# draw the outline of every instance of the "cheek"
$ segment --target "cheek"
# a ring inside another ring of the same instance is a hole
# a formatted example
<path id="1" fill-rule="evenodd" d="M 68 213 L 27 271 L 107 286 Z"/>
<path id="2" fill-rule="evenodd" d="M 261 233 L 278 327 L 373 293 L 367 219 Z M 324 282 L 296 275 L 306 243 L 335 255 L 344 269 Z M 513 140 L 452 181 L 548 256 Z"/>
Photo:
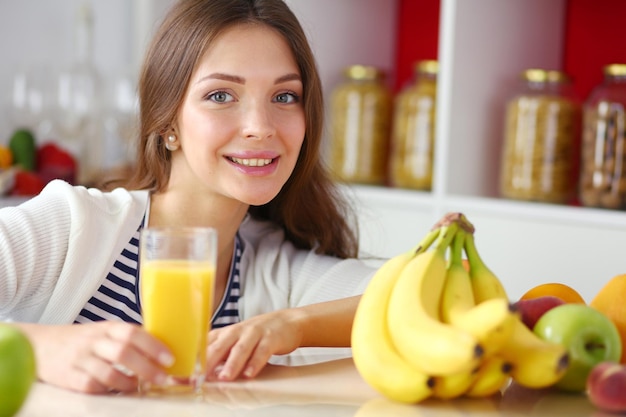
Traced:
<path id="1" fill-rule="evenodd" d="M 184 142 L 182 146 L 192 147 L 196 149 L 214 148 L 222 145 L 228 140 L 230 133 L 228 127 L 233 124 L 222 115 L 218 117 L 199 111 L 188 111 L 181 114 L 179 126 L 181 136 Z"/>
<path id="2" fill-rule="evenodd" d="M 297 151 L 298 154 L 303 143 L 306 129 L 304 115 L 291 119 L 290 122 L 285 125 L 285 137 L 289 137 L 288 146 Z"/>

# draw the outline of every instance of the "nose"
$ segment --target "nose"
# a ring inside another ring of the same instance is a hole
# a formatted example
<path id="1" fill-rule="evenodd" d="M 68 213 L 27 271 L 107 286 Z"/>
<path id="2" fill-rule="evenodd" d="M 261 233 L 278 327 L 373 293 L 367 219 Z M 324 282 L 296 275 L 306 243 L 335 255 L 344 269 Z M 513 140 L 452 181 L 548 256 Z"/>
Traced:
<path id="1" fill-rule="evenodd" d="M 242 136 L 251 139 L 263 139 L 273 136 L 275 132 L 275 127 L 272 113 L 271 104 L 254 101 L 244 107 L 244 113 L 242 119 Z"/>

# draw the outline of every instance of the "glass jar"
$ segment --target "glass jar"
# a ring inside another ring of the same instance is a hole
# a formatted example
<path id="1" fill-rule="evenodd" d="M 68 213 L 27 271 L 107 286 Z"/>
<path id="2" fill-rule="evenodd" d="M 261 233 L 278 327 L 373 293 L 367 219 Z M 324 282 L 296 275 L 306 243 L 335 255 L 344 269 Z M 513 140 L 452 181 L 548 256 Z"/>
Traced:
<path id="1" fill-rule="evenodd" d="M 529 69 L 521 73 L 522 89 L 508 101 L 506 108 L 503 151 L 501 163 L 500 192 L 503 197 L 521 200 L 555 203 L 568 203 L 575 197 L 577 173 L 575 172 L 580 119 L 580 104 L 572 92 L 570 79 L 564 72 L 539 69 Z"/>
<path id="2" fill-rule="evenodd" d="M 401 92 L 396 97 L 391 139 L 390 181 L 392 186 L 424 190 L 430 190 L 432 186 L 432 180 L 434 149 L 438 61 L 434 60 L 424 60 L 417 63 L 415 69 L 415 81 Z"/>
<path id="3" fill-rule="evenodd" d="M 386 183 L 387 166 L 389 142 L 389 131 L 391 104 L 391 94 L 384 82 L 384 74 L 382 70 L 371 66 L 355 65 L 345 69 L 345 82 L 336 87 L 331 96 L 331 114 L 332 122 L 330 139 L 329 162 L 331 173 L 340 181 L 347 182 L 380 185 Z"/>
<path id="4" fill-rule="evenodd" d="M 626 203 L 626 64 L 612 64 L 604 67 L 604 82 L 593 89 L 583 107 L 583 121 L 580 198 L 583 205 L 593 207 L 598 207 L 614 209 L 626 209 Z"/>

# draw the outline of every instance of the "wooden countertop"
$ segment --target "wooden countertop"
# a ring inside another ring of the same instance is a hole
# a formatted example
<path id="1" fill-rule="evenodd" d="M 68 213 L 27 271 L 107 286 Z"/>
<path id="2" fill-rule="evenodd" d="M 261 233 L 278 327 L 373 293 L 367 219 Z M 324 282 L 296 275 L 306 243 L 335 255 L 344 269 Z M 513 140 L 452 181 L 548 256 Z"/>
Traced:
<path id="1" fill-rule="evenodd" d="M 138 394 L 126 395 L 89 395 L 72 392 L 41 383 L 34 386 L 26 402 L 16 417 L 96 417 L 103 416 L 126 417 L 213 417 L 236 416 L 273 417 L 320 417 L 324 416 L 343 417 L 428 417 L 473 416 L 600 417 L 604 415 L 591 404 L 585 396 L 551 392 L 526 390 L 515 387 L 503 395 L 486 399 L 472 399 L 462 398 L 446 401 L 430 399 L 416 405 L 397 404 L 383 398 L 362 379 L 354 366 L 352 359 L 348 357 L 304 365 L 268 365 L 256 379 L 224 383 L 207 383 L 202 396 L 143 397 Z"/>

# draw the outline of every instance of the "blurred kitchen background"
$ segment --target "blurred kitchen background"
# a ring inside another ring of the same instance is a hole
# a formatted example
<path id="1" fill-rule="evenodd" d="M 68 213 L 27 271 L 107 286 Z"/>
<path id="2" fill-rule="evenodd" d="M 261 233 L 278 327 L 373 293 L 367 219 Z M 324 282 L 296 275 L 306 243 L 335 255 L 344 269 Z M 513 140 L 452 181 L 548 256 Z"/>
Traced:
<path id="1" fill-rule="evenodd" d="M 38 144 L 53 141 L 77 156 L 82 163 L 78 182 L 88 183 L 103 170 L 116 170 L 133 160 L 133 142 L 136 111 L 136 79 L 146 45 L 156 25 L 174 0 L 0 0 L 0 50 L 2 54 L 0 72 L 0 145 L 6 145 L 15 130 L 25 128 L 32 131 Z M 304 25 L 318 58 L 321 73 L 327 95 L 338 82 L 344 68 L 356 62 L 373 65 L 391 72 L 395 53 L 396 0 L 287 0 Z"/>

